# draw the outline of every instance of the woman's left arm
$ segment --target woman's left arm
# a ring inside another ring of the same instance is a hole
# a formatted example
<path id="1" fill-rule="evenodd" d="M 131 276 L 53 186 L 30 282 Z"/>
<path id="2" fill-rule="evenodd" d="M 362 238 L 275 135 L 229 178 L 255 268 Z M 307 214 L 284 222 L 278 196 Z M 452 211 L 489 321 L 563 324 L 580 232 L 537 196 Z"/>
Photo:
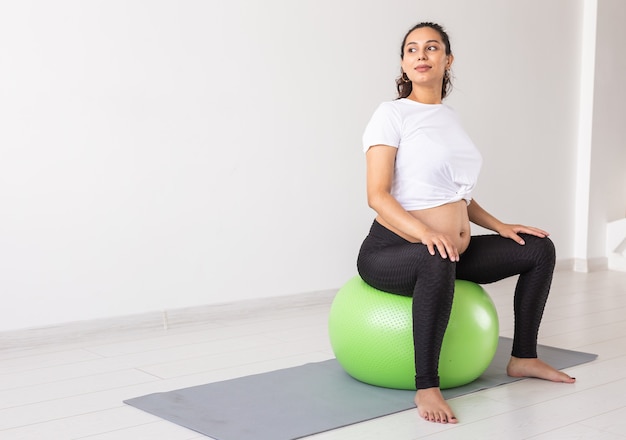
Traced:
<path id="1" fill-rule="evenodd" d="M 507 224 L 500 221 L 484 209 L 474 200 L 473 198 L 468 206 L 468 213 L 470 221 L 475 224 L 482 227 L 493 231 L 504 237 L 512 239 L 521 245 L 525 244 L 524 240 L 517 234 L 524 233 L 543 238 L 548 236 L 549 233 L 538 228 L 515 224 Z"/>

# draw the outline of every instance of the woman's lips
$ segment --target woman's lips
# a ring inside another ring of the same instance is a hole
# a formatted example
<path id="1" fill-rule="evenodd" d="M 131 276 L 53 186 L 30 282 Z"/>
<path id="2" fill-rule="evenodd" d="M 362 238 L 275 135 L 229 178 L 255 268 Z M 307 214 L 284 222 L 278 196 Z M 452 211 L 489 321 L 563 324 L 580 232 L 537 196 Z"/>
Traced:
<path id="1" fill-rule="evenodd" d="M 415 70 L 419 72 L 425 72 L 432 68 L 431 67 L 427 65 L 420 65 L 416 67 Z"/>

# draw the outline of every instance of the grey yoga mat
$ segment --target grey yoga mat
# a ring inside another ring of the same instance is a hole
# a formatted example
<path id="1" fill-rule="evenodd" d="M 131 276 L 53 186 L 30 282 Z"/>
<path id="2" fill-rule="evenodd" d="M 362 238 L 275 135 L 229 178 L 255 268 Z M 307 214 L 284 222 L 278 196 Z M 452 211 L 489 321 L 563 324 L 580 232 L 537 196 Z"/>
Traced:
<path id="1" fill-rule="evenodd" d="M 218 440 L 288 440 L 300 438 L 413 408 L 414 391 L 386 389 L 362 383 L 347 375 L 336 359 L 321 362 L 166 392 L 151 394 L 126 400 L 125 403 L 172 422 Z M 442 391 L 446 399 L 520 380 L 506 376 L 504 372 L 509 356 L 511 345 L 511 339 L 501 337 L 495 357 L 487 371 L 477 380 L 467 385 Z M 598 355 L 539 345 L 539 356 L 560 370 L 594 360 Z"/>

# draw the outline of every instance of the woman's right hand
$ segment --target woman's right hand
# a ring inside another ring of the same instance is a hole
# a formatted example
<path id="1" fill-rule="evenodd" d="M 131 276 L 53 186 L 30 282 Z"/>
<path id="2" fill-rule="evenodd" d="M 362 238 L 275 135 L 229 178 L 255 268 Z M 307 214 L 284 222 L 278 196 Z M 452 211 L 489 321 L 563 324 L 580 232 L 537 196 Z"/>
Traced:
<path id="1" fill-rule="evenodd" d="M 458 262 L 460 257 L 458 249 L 453 240 L 451 240 L 449 236 L 432 230 L 428 230 L 421 234 L 420 242 L 427 246 L 430 254 L 434 256 L 438 252 L 443 259 L 448 258 L 453 262 Z"/>

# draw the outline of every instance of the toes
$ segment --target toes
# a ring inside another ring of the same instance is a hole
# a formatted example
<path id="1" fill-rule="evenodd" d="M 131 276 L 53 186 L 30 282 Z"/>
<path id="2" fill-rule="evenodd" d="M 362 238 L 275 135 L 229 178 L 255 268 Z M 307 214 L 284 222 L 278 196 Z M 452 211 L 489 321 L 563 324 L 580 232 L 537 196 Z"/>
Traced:
<path id="1" fill-rule="evenodd" d="M 431 415 L 430 420 L 431 421 L 436 423 L 440 423 L 444 424 L 448 422 L 448 418 L 446 414 L 444 413 L 438 413 Z"/>
<path id="2" fill-rule="evenodd" d="M 444 412 L 430 412 L 426 411 L 420 414 L 423 419 L 430 422 L 437 423 L 445 424 L 450 423 L 457 423 L 457 418 L 453 415 L 449 415 Z"/>
<path id="3" fill-rule="evenodd" d="M 431 412 L 426 412 L 423 416 L 423 418 L 427 421 L 435 423 L 439 423 L 440 421 L 440 419 L 435 413 Z"/>

